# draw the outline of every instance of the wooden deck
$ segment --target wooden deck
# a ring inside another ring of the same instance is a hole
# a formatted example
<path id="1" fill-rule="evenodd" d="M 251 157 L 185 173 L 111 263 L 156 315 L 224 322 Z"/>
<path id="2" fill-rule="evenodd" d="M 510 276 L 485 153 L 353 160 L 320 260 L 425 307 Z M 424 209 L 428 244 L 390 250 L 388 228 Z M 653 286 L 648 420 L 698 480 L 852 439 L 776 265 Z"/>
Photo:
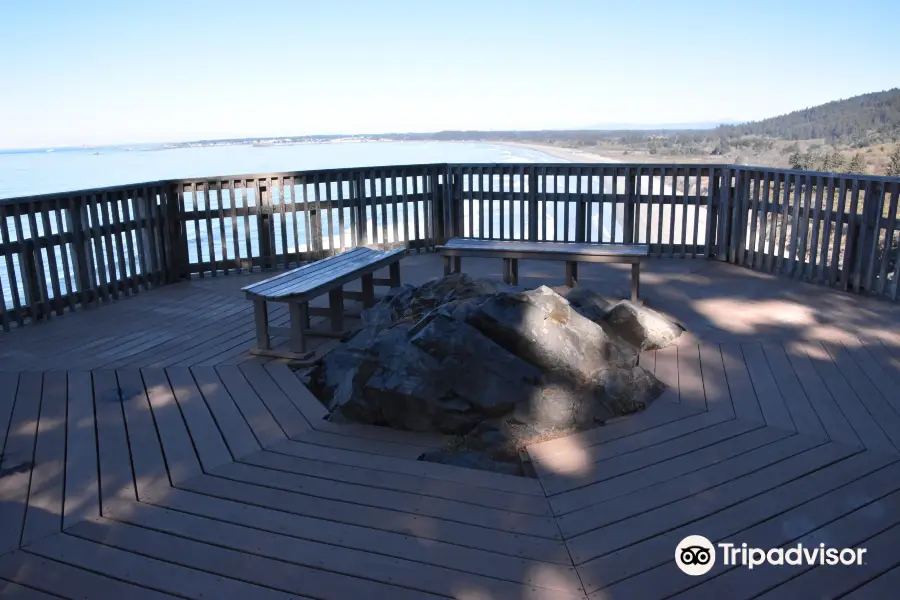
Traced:
<path id="1" fill-rule="evenodd" d="M 889 597 L 900 577 L 900 307 L 703 260 L 649 262 L 642 291 L 647 303 L 680 319 L 691 331 L 674 346 L 641 358 L 671 388 L 645 413 L 589 432 L 530 447 L 539 479 L 524 479 L 416 461 L 421 453 L 444 443 L 435 436 L 325 423 L 323 409 L 282 362 L 249 356 L 254 340 L 252 309 L 239 288 L 267 274 L 207 278 L 164 288 L 0 336 L 0 596 L 20 598 L 430 598 L 614 598 Z M 860 567 L 715 568 L 704 577 L 687 577 L 673 564 L 674 547 L 688 533 L 766 548 L 797 543 L 867 547 L 867 563 Z M 616 298 L 628 295 L 628 266 L 582 265 L 581 282 Z M 440 256 L 421 253 L 402 261 L 403 281 L 418 282 L 441 273 Z M 561 285 L 563 276 L 554 263 L 523 262 L 520 283 Z M 468 259 L 466 273 L 501 278 L 499 261 Z M 272 318 L 288 321 L 286 309 Z"/>

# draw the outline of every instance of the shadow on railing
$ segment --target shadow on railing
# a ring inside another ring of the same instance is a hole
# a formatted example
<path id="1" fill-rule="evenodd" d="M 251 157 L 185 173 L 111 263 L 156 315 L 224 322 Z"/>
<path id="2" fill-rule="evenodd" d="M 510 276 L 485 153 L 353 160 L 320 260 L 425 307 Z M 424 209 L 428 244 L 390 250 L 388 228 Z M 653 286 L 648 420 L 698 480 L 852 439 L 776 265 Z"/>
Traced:
<path id="1" fill-rule="evenodd" d="M 897 218 L 900 179 L 719 165 L 604 164 L 434 164 L 327 170 L 165 181 L 0 201 L 0 326 L 3 330 L 131 295 L 150 288 L 194 276 L 205 277 L 291 266 L 361 245 L 426 249 L 452 236 L 498 239 L 550 240 L 595 243 L 647 243 L 654 257 L 714 258 L 762 271 L 897 300 L 899 275 Z"/>

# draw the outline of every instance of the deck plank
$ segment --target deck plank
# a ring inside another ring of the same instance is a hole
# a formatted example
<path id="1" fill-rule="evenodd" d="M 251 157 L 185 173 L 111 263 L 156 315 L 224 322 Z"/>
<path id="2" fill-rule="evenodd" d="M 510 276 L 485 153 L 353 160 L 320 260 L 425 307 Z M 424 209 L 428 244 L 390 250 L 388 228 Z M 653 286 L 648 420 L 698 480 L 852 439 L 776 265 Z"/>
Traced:
<path id="1" fill-rule="evenodd" d="M 180 552 L 174 551 L 162 560 L 120 549 L 73 534 L 89 534 L 112 522 L 98 517 L 84 521 L 74 526 L 66 533 L 56 537 L 43 539 L 30 546 L 28 552 L 65 564 L 149 589 L 189 598 L 208 598 L 211 590 L 215 590 L 215 598 L 238 600 L 253 598 L 284 600 L 297 597 L 286 593 L 175 564 L 172 559 L 180 558 Z M 237 568 L 234 573 L 242 573 Z"/>
<path id="2" fill-rule="evenodd" d="M 681 477 L 647 487 L 633 493 L 558 517 L 557 521 L 565 538 L 569 539 L 578 535 L 683 499 L 755 472 L 822 445 L 823 441 L 807 437 L 794 435 L 718 463 L 705 467 Z"/>
<path id="3" fill-rule="evenodd" d="M 212 367 L 193 367 L 191 372 L 198 388 L 208 407 L 227 445 L 232 457 L 236 458 L 260 451 L 261 447 L 244 417 L 239 410 L 235 402 Z"/>
<path id="4" fill-rule="evenodd" d="M 189 369 L 185 368 L 168 368 L 166 372 L 172 391 L 180 409 L 197 452 L 202 467 L 205 472 L 211 471 L 221 466 L 232 462 L 233 458 L 219 428 L 208 407 Z"/>
<path id="5" fill-rule="evenodd" d="M 846 446 L 827 444 L 755 475 L 737 480 L 715 494 L 693 496 L 690 501 L 661 508 L 666 517 L 665 523 L 644 517 L 624 530 L 619 529 L 618 537 L 604 537 L 602 550 L 596 546 L 589 551 L 599 556 L 577 568 L 589 593 L 604 588 L 616 595 L 634 593 L 641 589 L 652 595 L 655 583 L 652 579 L 633 576 L 672 561 L 672 545 L 687 535 L 698 532 L 712 540 L 721 540 L 794 507 L 799 506 L 881 467 L 891 461 L 883 456 L 847 455 Z M 635 587 L 627 591 L 621 587 L 616 589 L 612 584 L 633 579 Z M 641 533 L 668 531 L 665 535 L 658 535 L 641 540 Z M 599 555 L 618 547 L 620 552 Z"/>
<path id="6" fill-rule="evenodd" d="M 362 580 L 338 575 L 329 570 L 312 569 L 263 557 L 264 548 L 241 552 L 179 536 L 168 535 L 159 531 L 113 521 L 98 522 L 86 521 L 70 529 L 73 534 L 88 540 L 158 560 L 174 561 L 183 566 L 219 578 L 239 577 L 245 583 L 275 592 L 281 592 L 298 596 L 337 600 L 359 597 L 390 599 L 438 598 L 419 590 L 412 590 L 371 580 Z M 211 530 L 207 527 L 194 527 L 194 533 L 223 539 L 229 526 L 219 524 Z M 247 540 L 260 542 L 259 537 L 251 534 L 250 530 L 244 534 Z M 228 542 L 236 542 L 234 535 L 228 537 Z M 252 592 L 246 597 L 257 597 Z M 197 517 L 187 517 L 191 521 Z"/>
<path id="7" fill-rule="evenodd" d="M 284 431 L 275 419 L 272 414 L 247 381 L 242 373 L 235 367 L 215 367 L 216 374 L 226 391 L 230 395 L 262 448 L 269 448 L 288 439 Z"/>
<path id="8" fill-rule="evenodd" d="M 876 484 L 875 496 L 870 496 L 866 489 L 858 484 L 826 495 L 809 504 L 806 512 L 810 514 L 810 521 L 816 529 L 805 527 L 793 536 L 793 544 L 801 543 L 805 546 L 812 547 L 824 543 L 828 546 L 839 548 L 861 546 L 869 538 L 888 528 L 896 526 L 900 518 L 900 491 L 884 492 L 884 483 L 891 480 L 881 477 Z M 744 569 L 733 569 L 680 596 L 686 598 L 708 598 L 727 589 L 730 597 L 738 599 L 754 597 L 800 573 L 803 567 L 794 567 L 789 569 L 762 568 L 749 573 Z M 768 531 L 770 535 L 775 530 L 770 527 L 755 529 L 754 536 Z M 783 526 L 783 520 L 772 524 Z M 840 569 L 835 566 L 823 570 Z M 894 490 L 898 487 L 894 478 Z"/>
<path id="9" fill-rule="evenodd" d="M 260 452 L 244 458 L 240 462 L 259 467 L 322 479 L 333 480 L 376 488 L 416 494 L 424 496 L 459 501 L 486 507 L 541 516 L 552 516 L 549 505 L 545 499 L 534 496 L 487 489 L 448 481 L 397 473 L 379 472 L 357 467 L 332 463 L 325 463 L 269 452 Z"/>
<path id="10" fill-rule="evenodd" d="M 116 373 L 122 395 L 123 411 L 130 449 L 138 500 L 145 500 L 159 493 L 163 493 L 170 483 L 160 443 L 143 380 L 139 371 L 132 369 L 119 369 Z"/>
<path id="11" fill-rule="evenodd" d="M 896 388 L 885 382 L 879 377 L 881 369 L 869 369 L 867 374 L 851 355 L 848 348 L 850 341 L 842 343 L 823 343 L 835 366 L 852 389 L 855 395 L 865 407 L 868 413 L 881 429 L 896 450 L 900 450 L 900 417 L 887 398 L 891 398 L 900 405 L 900 394 Z M 875 382 L 882 383 L 877 386 Z"/>
<path id="12" fill-rule="evenodd" d="M 766 548 L 783 546 L 788 544 L 795 545 L 797 539 L 845 515 L 893 492 L 899 486 L 895 483 L 898 470 L 898 463 L 893 463 L 887 468 L 878 469 L 877 465 L 865 464 L 858 479 L 833 489 L 815 498 L 741 531 L 732 538 L 754 547 Z M 659 597 L 666 597 L 676 593 L 678 598 L 703 598 L 716 597 L 716 593 L 736 594 L 736 590 L 743 587 L 742 581 L 747 574 L 732 571 L 747 571 L 741 567 L 737 569 L 720 564 L 706 575 L 688 578 L 672 563 L 667 562 L 609 589 L 629 593 L 647 586 L 645 580 L 652 580 Z M 799 574 L 795 567 L 791 567 L 792 574 Z M 813 597 L 802 593 L 801 597 Z"/>
<path id="13" fill-rule="evenodd" d="M 672 457 L 660 462 L 581 488 L 566 492 L 549 499 L 555 515 L 562 515 L 669 480 L 697 471 L 703 468 L 788 437 L 790 432 L 769 428 L 759 428 L 739 435 L 731 436 L 724 440 L 686 454 Z"/>
<path id="14" fill-rule="evenodd" d="M 790 600 L 801 596 L 808 597 L 817 597 L 838 596 L 849 592 L 900 563 L 895 552 L 900 542 L 900 525 L 895 525 L 878 534 L 860 542 L 868 550 L 863 556 L 863 564 L 844 565 L 840 564 L 827 567 L 814 567 L 758 597 L 767 600 L 785 599 Z"/>
<path id="15" fill-rule="evenodd" d="M 724 415 L 712 413 L 703 413 L 692 417 L 677 421 L 602 445 L 592 447 L 578 454 L 581 468 L 573 472 L 561 472 L 555 464 L 546 462 L 536 464 L 536 469 L 546 494 L 550 496 L 598 482 L 678 455 L 690 453 L 699 448 L 729 436 L 738 435 L 762 425 L 756 423 L 731 419 Z"/>
<path id="16" fill-rule="evenodd" d="M 4 450 L 10 423 L 13 413 L 19 380 L 19 374 L 0 372 L 0 456 L 2 456 Z"/>
<path id="17" fill-rule="evenodd" d="M 0 597 L 7 599 L 20 600 L 56 600 L 61 596 L 47 594 L 36 589 L 28 587 L 0 578 Z"/>
<path id="18" fill-rule="evenodd" d="M 760 422 L 765 422 L 753 384 L 746 366 L 740 345 L 736 343 L 720 344 L 721 353 L 736 418 Z"/>
<path id="19" fill-rule="evenodd" d="M 457 545 L 432 539 L 426 540 L 412 536 L 299 515 L 180 490 L 173 490 L 168 494 L 155 501 L 156 505 L 186 513 L 302 539 L 405 559 L 534 586 L 565 590 L 573 588 L 572 583 L 578 580 L 573 566 L 535 561 Z"/>
<path id="20" fill-rule="evenodd" d="M 35 440 L 37 436 L 41 402 L 42 374 L 22 372 L 19 376 L 19 382 L 3 455 L 0 459 L 0 554 L 18 548 L 21 541 L 29 492 L 29 486 L 34 462 Z"/>
<path id="21" fill-rule="evenodd" d="M 762 348 L 759 344 L 742 344 L 741 348 L 744 358 L 765 422 L 770 426 L 777 427 L 793 431 L 797 430 L 784 398 L 783 398 L 772 374 Z"/>
<path id="22" fill-rule="evenodd" d="M 845 596 L 845 600 L 879 600 L 890 597 L 894 594 L 900 585 L 900 565 L 898 565 Z"/>
<path id="23" fill-rule="evenodd" d="M 76 522 L 88 516 L 100 514 L 100 507 L 97 451 L 92 381 L 90 372 L 71 371 L 67 373 L 68 397 L 68 412 L 66 446 L 65 484 L 63 528 L 67 528 Z"/>
<path id="24" fill-rule="evenodd" d="M 22 545 L 26 545 L 36 539 L 59 532 L 62 525 L 65 461 L 66 455 L 66 430 L 67 380 L 65 372 L 55 371 L 46 371 L 43 376 L 43 383 L 39 427 L 34 454 L 34 462 L 29 489 L 28 503 L 22 535 Z"/>
<path id="25" fill-rule="evenodd" d="M 43 591 L 56 597 L 86 599 L 125 598 L 139 600 L 157 600 L 174 598 L 173 596 L 101 575 L 94 572 L 49 559 L 27 551 L 18 551 L 0 557 L 0 576 Z M 0 597 L 6 597 L 0 587 Z"/>
<path id="26" fill-rule="evenodd" d="M 671 402 L 661 402 L 661 397 L 644 411 L 603 427 L 573 434 L 564 438 L 550 440 L 529 445 L 527 450 L 533 461 L 549 461 L 558 456 L 564 457 L 577 450 L 587 450 L 592 447 L 671 423 L 703 414 Z"/>
<path id="27" fill-rule="evenodd" d="M 185 423 L 165 373 L 162 369 L 143 369 L 141 372 L 162 447 L 170 480 L 174 485 L 203 471 Z"/>
<path id="28" fill-rule="evenodd" d="M 707 410 L 707 402 L 704 389 L 701 371 L 701 362 L 698 345 L 692 344 L 677 347 L 677 359 L 679 394 L 680 402 L 684 405 L 699 410 Z"/>
<path id="29" fill-rule="evenodd" d="M 792 367 L 783 347 L 776 343 L 762 343 L 762 350 L 781 397 L 784 401 L 791 415 L 794 427 L 799 433 L 827 438 L 830 438 L 819 417 L 813 407 Z"/>
<path id="30" fill-rule="evenodd" d="M 93 372 L 96 423 L 98 443 L 98 452 L 101 510 L 106 499 L 122 498 L 136 499 L 130 449 L 128 443 L 124 421 L 121 394 L 115 372 L 104 370 Z"/>
<path id="31" fill-rule="evenodd" d="M 717 345 L 702 343 L 699 347 L 701 373 L 707 407 L 710 412 L 719 413 L 734 417 L 734 408 L 732 402 L 720 349 Z"/>
<path id="32" fill-rule="evenodd" d="M 267 488 L 227 479 L 206 476 L 191 479 L 180 488 L 212 496 L 332 521 L 453 543 L 459 545 L 547 562 L 559 562 L 570 565 L 567 551 L 561 541 L 511 533 L 496 529 L 487 529 L 463 523 L 453 522 L 421 515 L 415 515 L 332 500 L 324 500 L 272 488 Z"/>
<path id="33" fill-rule="evenodd" d="M 241 365 L 238 369 L 258 396 L 265 404 L 271 414 L 289 439 L 296 439 L 302 434 L 310 429 L 309 423 L 272 380 L 261 365 L 249 362 Z"/>
<path id="34" fill-rule="evenodd" d="M 214 474 L 218 477 L 291 492 L 310 497 L 316 501 L 324 499 L 349 502 L 355 505 L 386 509 L 418 515 L 429 516 L 472 525 L 558 540 L 559 532 L 553 518 L 513 512 L 439 498 L 314 478 L 237 463 L 232 463 L 215 470 Z"/>
<path id="35" fill-rule="evenodd" d="M 828 387 L 819 376 L 802 344 L 795 344 L 790 348 L 784 348 L 791 366 L 801 386 L 809 399 L 823 426 L 830 439 L 834 441 L 853 445 L 862 446 L 862 442 L 854 429 L 831 394 Z"/>
<path id="36" fill-rule="evenodd" d="M 375 471 L 400 473 L 460 483 L 480 487 L 536 496 L 543 498 L 544 494 L 537 480 L 428 462 L 408 460 L 392 457 L 324 447 L 300 442 L 289 441 L 271 449 L 273 452 L 330 463 L 357 466 Z"/>
<path id="37" fill-rule="evenodd" d="M 822 343 L 806 343 L 804 347 L 816 371 L 827 386 L 830 393 L 853 428 L 859 438 L 869 449 L 887 452 L 898 452 L 895 447 L 869 411 L 868 407 L 859 398 Z"/>
<path id="38" fill-rule="evenodd" d="M 166 534 L 166 538 L 188 538 L 186 550 L 193 555 L 210 552 L 204 544 L 237 552 L 213 551 L 226 556 L 209 556 L 227 568 L 229 560 L 242 560 L 242 556 L 259 557 L 259 571 L 264 571 L 282 586 L 291 585 L 290 591 L 322 598 L 333 598 L 410 596 L 415 592 L 452 596 L 460 588 L 475 588 L 497 597 L 536 598 L 569 597 L 581 591 L 577 577 L 566 578 L 565 594 L 554 594 L 548 589 L 537 590 L 501 580 L 376 554 L 319 543 L 159 508 L 123 506 L 122 521 Z M 157 533 L 148 534 L 138 529 L 125 530 L 122 535 L 131 538 L 136 531 L 140 537 L 160 539 Z M 319 570 L 322 565 L 328 565 L 328 571 Z M 272 559 L 278 563 L 265 562 L 261 559 Z"/>

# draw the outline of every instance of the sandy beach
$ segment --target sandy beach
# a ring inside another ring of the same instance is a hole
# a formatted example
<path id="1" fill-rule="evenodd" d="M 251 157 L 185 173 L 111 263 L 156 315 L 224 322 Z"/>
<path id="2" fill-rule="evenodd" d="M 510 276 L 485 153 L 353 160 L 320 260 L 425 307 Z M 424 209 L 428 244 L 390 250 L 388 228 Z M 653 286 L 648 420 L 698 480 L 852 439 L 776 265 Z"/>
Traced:
<path id="1" fill-rule="evenodd" d="M 599 155 L 595 153 L 543 144 L 533 143 L 507 142 L 494 142 L 499 145 L 519 147 L 539 151 L 563 160 L 574 163 L 619 163 L 621 161 Z"/>

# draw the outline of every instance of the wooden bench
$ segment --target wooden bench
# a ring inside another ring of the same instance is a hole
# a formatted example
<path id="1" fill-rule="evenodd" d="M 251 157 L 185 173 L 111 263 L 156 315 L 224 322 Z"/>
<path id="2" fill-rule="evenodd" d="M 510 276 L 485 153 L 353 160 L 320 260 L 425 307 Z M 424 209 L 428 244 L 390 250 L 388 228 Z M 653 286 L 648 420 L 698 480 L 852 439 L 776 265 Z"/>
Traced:
<path id="1" fill-rule="evenodd" d="M 638 301 L 640 289 L 640 262 L 649 256 L 649 247 L 645 244 L 604 244 L 559 242 L 509 241 L 454 238 L 436 249 L 443 255 L 445 276 L 451 273 L 451 257 L 453 261 L 453 272 L 461 272 L 461 257 L 503 257 L 503 279 L 505 283 L 518 284 L 518 259 L 558 260 L 566 262 L 566 284 L 572 288 L 577 280 L 578 262 L 612 263 L 630 263 L 632 267 L 632 301 Z"/>
<path id="2" fill-rule="evenodd" d="M 253 299 L 257 348 L 250 353 L 281 358 L 302 359 L 309 358 L 313 353 L 306 350 L 306 336 L 317 336 L 338 338 L 346 336 L 348 332 L 344 329 L 344 299 L 359 300 L 366 309 L 375 303 L 375 285 L 395 287 L 400 285 L 399 261 L 405 256 L 405 249 L 382 251 L 361 247 L 308 264 L 257 283 L 242 288 L 248 299 Z M 291 327 L 269 327 L 267 306 L 270 302 L 288 303 Z M 290 353 L 271 349 L 270 334 L 289 337 Z M 310 316 L 327 316 L 330 320 L 330 331 L 313 330 L 310 326 Z M 329 293 L 329 307 L 325 309 L 308 307 L 309 302 L 325 293 Z M 362 292 L 345 292 L 342 285 L 361 278 Z M 389 279 L 374 279 L 374 272 L 385 267 L 389 267 Z"/>

